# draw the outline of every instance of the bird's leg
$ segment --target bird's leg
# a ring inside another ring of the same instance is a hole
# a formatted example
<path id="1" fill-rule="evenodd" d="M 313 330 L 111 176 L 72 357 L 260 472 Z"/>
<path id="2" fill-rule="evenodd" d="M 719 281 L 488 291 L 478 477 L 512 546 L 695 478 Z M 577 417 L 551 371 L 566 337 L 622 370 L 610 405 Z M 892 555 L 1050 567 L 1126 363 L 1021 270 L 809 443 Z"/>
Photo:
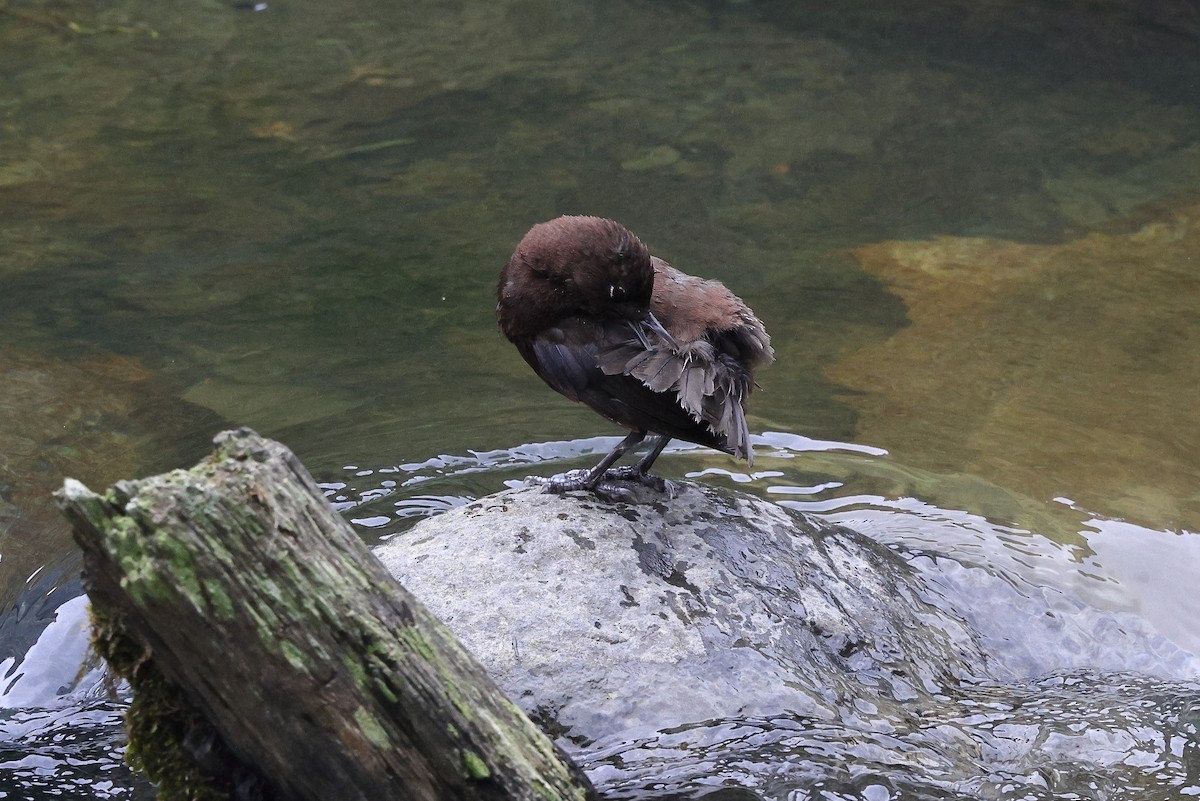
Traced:
<path id="1" fill-rule="evenodd" d="M 636 431 L 631 432 L 606 455 L 595 467 L 588 471 L 574 471 L 558 476 L 547 478 L 529 476 L 529 480 L 544 486 L 546 492 L 561 493 L 577 490 L 588 490 L 607 500 L 632 500 L 632 493 L 605 480 L 610 467 L 630 449 L 637 446 L 646 436 L 646 431 Z"/>
<path id="2" fill-rule="evenodd" d="M 647 476 L 649 469 L 663 451 L 671 439 L 668 435 L 659 435 L 658 441 L 655 444 L 635 465 L 635 469 L 640 475 Z"/>
<path id="3" fill-rule="evenodd" d="M 658 491 L 674 496 L 674 489 L 670 483 L 664 479 L 649 474 L 649 469 L 668 444 L 671 438 L 665 435 L 659 435 L 655 443 L 649 450 L 634 466 L 608 469 L 604 476 L 604 480 L 624 480 L 635 481 Z"/>

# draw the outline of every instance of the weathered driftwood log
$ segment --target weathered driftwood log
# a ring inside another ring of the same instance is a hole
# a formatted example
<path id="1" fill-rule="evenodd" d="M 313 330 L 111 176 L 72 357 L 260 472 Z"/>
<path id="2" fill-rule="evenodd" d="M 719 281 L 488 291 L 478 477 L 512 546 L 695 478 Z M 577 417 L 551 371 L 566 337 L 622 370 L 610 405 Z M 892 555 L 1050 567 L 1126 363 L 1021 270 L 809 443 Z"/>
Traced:
<path id="1" fill-rule="evenodd" d="M 585 777 L 499 690 L 442 625 L 382 568 L 346 523 L 333 512 L 298 459 L 283 446 L 245 429 L 216 437 L 217 451 L 192 469 L 115 485 L 102 497 L 69 478 L 58 495 L 84 553 L 85 585 L 97 614 L 99 650 L 120 660 L 137 693 L 147 675 L 161 675 L 213 728 L 215 735 L 198 734 L 191 723 L 175 734 L 220 791 L 288 799 L 582 799 L 595 797 Z M 134 745 L 143 755 L 167 729 L 153 725 L 146 741 Z M 235 760 L 253 769 L 228 775 L 230 760 L 217 758 L 226 748 Z"/>

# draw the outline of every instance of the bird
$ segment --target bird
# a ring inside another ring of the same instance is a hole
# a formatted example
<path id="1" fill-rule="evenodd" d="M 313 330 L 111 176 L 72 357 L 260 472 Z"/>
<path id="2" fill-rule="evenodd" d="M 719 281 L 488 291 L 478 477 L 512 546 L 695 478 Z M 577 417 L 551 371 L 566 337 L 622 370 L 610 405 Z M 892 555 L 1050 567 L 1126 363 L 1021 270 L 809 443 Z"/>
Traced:
<path id="1" fill-rule="evenodd" d="M 747 305 L 720 282 L 686 274 L 651 253 L 636 235 L 618 222 L 598 216 L 567 215 L 534 225 L 522 238 L 500 274 L 497 290 L 498 327 L 538 376 L 553 389 L 573 401 L 580 402 L 630 432 L 591 470 L 576 470 L 552 478 L 530 477 L 551 493 L 585 490 L 605 500 L 633 500 L 634 494 L 617 482 L 636 482 L 663 492 L 673 492 L 670 483 L 650 474 L 650 468 L 672 438 L 718 449 L 754 464 L 744 404 L 755 385 L 753 372 L 775 360 L 766 328 Z M 612 468 L 626 452 L 638 446 L 649 434 L 656 437 L 646 454 L 631 467 Z"/>

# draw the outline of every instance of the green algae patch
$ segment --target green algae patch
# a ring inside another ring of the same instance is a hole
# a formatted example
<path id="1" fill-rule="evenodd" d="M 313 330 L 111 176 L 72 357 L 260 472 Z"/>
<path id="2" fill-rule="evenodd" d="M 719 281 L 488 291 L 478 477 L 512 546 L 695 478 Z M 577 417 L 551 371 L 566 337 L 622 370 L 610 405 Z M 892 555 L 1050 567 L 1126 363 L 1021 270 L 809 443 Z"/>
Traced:
<path id="1" fill-rule="evenodd" d="M 284 642 L 281 647 L 282 654 L 290 666 L 296 670 L 306 672 L 310 670 L 310 665 L 302 651 L 293 642 Z"/>
<path id="2" fill-rule="evenodd" d="M 111 488 L 102 499 L 77 483 L 65 483 L 64 489 L 77 499 L 86 499 L 85 513 L 91 524 L 103 533 L 105 543 L 121 574 L 121 586 L 140 607 L 157 601 L 162 602 L 183 595 L 198 611 L 211 611 L 214 599 L 226 616 L 233 614 L 232 604 L 216 586 L 202 587 L 197 575 L 197 564 L 187 542 L 143 526 L 144 511 L 135 501 L 130 503 L 126 494 L 133 486 Z M 104 515 L 106 506 L 119 513 L 111 516 Z"/>
<path id="3" fill-rule="evenodd" d="M 394 704 L 400 701 L 399 697 L 387 682 L 382 680 L 375 683 L 375 687 L 378 691 L 381 697 L 386 701 Z"/>
<path id="4" fill-rule="evenodd" d="M 472 751 L 467 750 L 463 752 L 463 762 L 467 778 L 476 781 L 481 781 L 491 778 L 491 773 L 490 769 L 486 763 L 479 755 Z"/>
<path id="5" fill-rule="evenodd" d="M 141 605 L 155 598 L 169 597 L 171 589 L 157 574 L 153 558 L 146 552 L 141 543 L 142 533 L 136 521 L 126 516 L 117 516 L 101 523 L 107 545 L 121 574 L 122 587 Z"/>
<path id="6" fill-rule="evenodd" d="M 197 611 L 206 612 L 209 606 L 197 575 L 197 568 L 194 553 L 190 550 L 192 543 L 175 538 L 164 532 L 156 532 L 148 544 L 155 560 L 166 565 L 166 571 L 160 565 L 155 569 L 160 581 L 170 580 L 176 593 L 183 596 Z M 155 593 L 162 592 L 161 588 L 151 585 Z"/>
<path id="7" fill-rule="evenodd" d="M 415 626 L 409 626 L 395 633 L 397 637 L 428 663 L 434 663 L 436 659 L 436 653 L 432 645 Z"/>
<path id="8" fill-rule="evenodd" d="M 366 669 L 361 661 L 353 654 L 347 654 L 343 656 L 342 663 L 351 679 L 359 688 L 366 688 L 369 682 Z"/>
<path id="9" fill-rule="evenodd" d="M 355 712 L 353 718 L 360 730 L 367 740 L 380 749 L 386 749 L 394 746 L 384 727 L 376 717 L 363 707 L 358 707 Z"/>
<path id="10" fill-rule="evenodd" d="M 395 673 L 399 655 L 389 652 L 375 641 L 367 649 L 362 660 L 346 656 L 344 663 L 354 679 L 364 690 L 374 690 L 381 698 L 389 703 L 398 703 L 400 698 L 391 683 L 390 677 Z"/>
<path id="11" fill-rule="evenodd" d="M 209 579 L 203 582 L 204 592 L 211 610 L 220 617 L 227 620 L 236 617 L 236 610 L 232 600 L 226 592 L 221 583 L 215 580 Z"/>

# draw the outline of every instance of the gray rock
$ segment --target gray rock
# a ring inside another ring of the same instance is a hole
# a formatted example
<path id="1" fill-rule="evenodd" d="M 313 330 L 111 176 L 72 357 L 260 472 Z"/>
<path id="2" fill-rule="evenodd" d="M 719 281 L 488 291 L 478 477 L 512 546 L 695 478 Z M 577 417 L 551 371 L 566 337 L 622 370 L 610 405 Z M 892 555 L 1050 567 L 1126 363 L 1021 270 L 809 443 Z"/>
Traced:
<path id="1" fill-rule="evenodd" d="M 430 519 L 378 548 L 378 555 L 393 574 L 453 630 L 507 692 L 536 717 L 577 742 L 638 735 L 706 720 L 790 714 L 811 719 L 835 720 L 854 702 L 905 717 L 919 712 L 920 700 L 940 696 L 964 679 L 976 678 L 986 660 L 962 621 L 918 598 L 920 587 L 907 564 L 887 548 L 852 530 L 820 523 L 763 500 L 684 483 L 672 500 L 645 490 L 640 504 L 610 504 L 589 497 L 555 496 L 531 488 L 500 493 Z"/>
<path id="2" fill-rule="evenodd" d="M 856 531 L 796 513 L 761 499 L 682 482 L 674 499 L 640 490 L 638 505 L 604 503 L 587 496 L 554 496 L 533 488 L 500 493 L 426 520 L 376 551 L 393 574 L 426 604 L 486 666 L 501 688 L 565 745 L 607 799 L 887 799 L 1167 798 L 1161 788 L 1193 786 L 1200 762 L 1200 684 L 1192 679 L 1194 659 L 1130 616 L 1096 609 L 1059 591 L 1044 591 L 1012 576 L 960 562 L 935 548 L 932 523 L 916 544 L 884 543 Z M 876 524 L 879 539 L 898 533 Z"/>

